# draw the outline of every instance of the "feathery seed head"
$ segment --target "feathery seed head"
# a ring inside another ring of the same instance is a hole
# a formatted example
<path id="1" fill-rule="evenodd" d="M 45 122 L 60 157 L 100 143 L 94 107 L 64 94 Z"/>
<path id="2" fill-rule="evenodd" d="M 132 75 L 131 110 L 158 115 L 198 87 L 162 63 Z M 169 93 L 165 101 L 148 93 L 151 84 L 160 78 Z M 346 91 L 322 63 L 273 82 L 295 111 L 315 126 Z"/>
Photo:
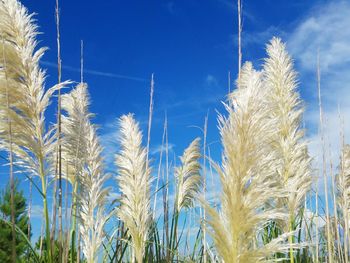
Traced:
<path id="1" fill-rule="evenodd" d="M 180 158 L 181 160 L 181 166 L 176 168 L 175 174 L 177 182 L 177 192 L 176 203 L 178 212 L 183 208 L 189 208 L 193 205 L 193 200 L 200 190 L 201 181 L 200 172 L 200 165 L 198 161 L 200 157 L 200 147 L 199 143 L 201 138 L 196 138 L 188 147 Z"/>
<path id="2" fill-rule="evenodd" d="M 288 197 L 284 199 L 283 203 L 285 203 L 291 215 L 296 215 L 300 206 L 303 204 L 305 196 L 311 186 L 311 160 L 308 154 L 306 142 L 303 140 L 304 132 L 301 128 L 301 121 L 303 112 L 300 97 L 297 91 L 297 86 L 296 73 L 293 68 L 293 62 L 286 50 L 285 45 L 277 38 L 273 38 L 267 48 L 268 57 L 265 61 L 263 69 L 264 75 L 264 84 L 268 92 L 267 99 L 269 104 L 270 112 L 269 120 L 277 131 L 271 134 L 271 151 L 275 152 L 277 157 L 274 161 L 276 175 L 279 179 L 282 188 L 288 193 Z"/>
<path id="3" fill-rule="evenodd" d="M 150 173 L 150 169 L 147 164 L 146 149 L 142 147 L 142 134 L 137 123 L 134 119 L 132 114 L 122 116 L 119 120 L 120 126 L 120 136 L 119 140 L 121 148 L 119 154 L 116 155 L 116 164 L 118 168 L 118 174 L 117 179 L 122 196 L 121 199 L 121 205 L 117 212 L 119 217 L 124 223 L 130 233 L 132 245 L 137 262 L 142 262 L 151 221 L 152 217 L 150 207 L 150 188 L 151 182 Z"/>

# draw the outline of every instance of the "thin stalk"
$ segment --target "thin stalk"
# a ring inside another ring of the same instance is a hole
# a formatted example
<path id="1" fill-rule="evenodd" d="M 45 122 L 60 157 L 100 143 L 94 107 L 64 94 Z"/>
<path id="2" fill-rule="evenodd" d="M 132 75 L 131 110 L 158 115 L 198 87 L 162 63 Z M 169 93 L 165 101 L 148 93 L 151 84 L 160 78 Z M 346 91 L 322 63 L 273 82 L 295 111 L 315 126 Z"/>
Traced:
<path id="1" fill-rule="evenodd" d="M 293 263 L 294 263 L 294 255 L 293 246 L 292 248 L 294 241 L 293 239 L 294 235 L 290 235 L 289 234 L 288 239 L 290 246 L 289 252 L 290 256 L 290 262 Z M 289 221 L 289 230 L 291 233 L 294 229 L 293 224 L 293 216 L 291 213 Z"/>
<path id="2" fill-rule="evenodd" d="M 318 92 L 319 108 L 320 128 L 322 147 L 322 158 L 323 168 L 324 188 L 326 211 L 326 223 L 327 239 L 328 259 L 329 263 L 333 263 L 332 254 L 331 242 L 330 235 L 331 237 L 330 224 L 329 210 L 328 191 L 328 185 L 326 171 L 326 167 L 325 146 L 324 136 L 323 121 L 323 114 L 321 96 L 320 75 L 320 67 L 319 56 L 318 54 L 317 63 L 317 82 Z"/>
<path id="3" fill-rule="evenodd" d="M 165 231 L 166 237 L 166 241 L 167 247 L 169 244 L 169 235 L 168 230 L 169 224 L 168 205 L 169 186 L 169 160 L 168 143 L 168 139 L 167 120 L 167 116 L 165 121 L 166 129 L 166 135 L 165 139 L 166 145 L 166 177 L 165 196 L 165 205 L 164 203 L 165 210 L 164 217 L 165 223 L 165 227 L 166 233 Z M 167 251 L 167 258 L 168 260 L 170 256 L 170 252 L 168 249 Z"/>
<path id="4" fill-rule="evenodd" d="M 64 262 L 67 262 L 68 260 L 69 250 L 70 236 L 69 231 L 68 212 L 68 194 L 69 186 L 68 188 L 69 183 L 68 180 L 65 180 L 65 236 L 66 234 L 64 249 L 63 247 L 64 257 Z M 68 165 L 67 163 L 66 167 L 67 175 L 68 173 Z"/>
<path id="5" fill-rule="evenodd" d="M 173 262 L 175 253 L 175 250 L 177 242 L 177 228 L 178 222 L 179 212 L 176 205 L 177 203 L 177 198 L 175 198 L 174 204 L 174 208 L 173 210 L 171 226 L 170 233 L 170 242 L 168 250 L 170 251 L 171 255 L 169 261 L 169 262 Z"/>
<path id="6" fill-rule="evenodd" d="M 43 242 L 44 236 L 43 238 L 44 234 L 44 222 L 42 219 L 41 226 L 40 235 L 39 250 L 40 256 L 42 259 L 42 254 Z"/>
<path id="7" fill-rule="evenodd" d="M 56 226 L 57 210 L 57 180 L 55 180 L 54 183 L 53 196 L 52 213 L 51 217 L 52 219 L 51 228 L 51 232 L 50 237 L 52 250 L 55 247 L 55 239 L 56 233 L 55 235 L 56 230 Z M 56 169 L 55 173 L 57 174 L 57 164 L 58 162 L 56 158 L 57 163 L 56 164 Z M 50 252 L 54 255 L 53 251 Z"/>
<path id="8" fill-rule="evenodd" d="M 58 93 L 58 102 L 57 115 L 58 121 L 57 119 L 58 125 L 58 181 L 58 189 L 59 205 L 58 209 L 59 225 L 59 262 L 62 262 L 63 245 L 63 241 L 62 214 L 62 158 L 61 153 L 62 155 L 61 142 L 61 91 L 59 88 Z M 60 1 L 56 0 L 56 6 L 55 15 L 56 19 L 57 41 L 57 57 L 58 79 L 58 84 L 61 83 L 61 61 L 60 38 L 60 25 L 59 6 L 59 2 Z"/>
<path id="9" fill-rule="evenodd" d="M 81 50 L 80 63 L 81 68 L 80 71 L 81 71 L 80 74 L 81 74 L 80 78 L 81 78 L 80 82 L 83 83 L 84 80 L 83 77 L 84 61 L 83 54 L 84 44 L 82 39 L 81 41 L 81 45 L 80 52 Z"/>
<path id="10" fill-rule="evenodd" d="M 218 203 L 219 201 L 218 193 L 214 184 L 214 177 L 212 165 L 211 161 L 209 161 L 209 168 L 211 179 L 211 185 L 213 190 L 214 188 L 214 193 L 215 199 Z M 210 148 L 208 145 L 208 159 L 211 160 L 211 155 Z"/>
<path id="11" fill-rule="evenodd" d="M 156 213 L 157 196 L 159 184 L 160 178 L 161 166 L 162 162 L 163 150 L 165 138 L 166 128 L 166 122 L 164 122 L 164 126 L 163 130 L 162 141 L 160 153 L 158 168 L 157 174 L 156 189 L 154 200 L 154 204 L 153 213 L 155 219 Z"/>
<path id="12" fill-rule="evenodd" d="M 72 206 L 71 221 L 72 219 L 71 230 L 71 262 L 74 262 L 75 246 L 75 242 L 77 226 L 77 217 L 76 219 L 77 211 L 77 196 L 78 184 L 76 181 L 73 187 Z"/>
<path id="13" fill-rule="evenodd" d="M 318 177 L 317 175 L 316 181 L 316 185 L 315 202 L 315 216 L 316 220 L 315 227 L 315 239 L 316 237 L 315 244 L 316 244 L 315 248 L 316 252 L 315 250 L 316 259 L 315 262 L 318 263 L 319 261 L 319 240 L 318 223 L 318 189 Z"/>
<path id="14" fill-rule="evenodd" d="M 151 132 L 152 119 L 153 111 L 153 103 L 154 85 L 154 74 L 153 72 L 151 76 L 150 91 L 150 96 L 149 113 L 148 125 L 147 142 L 147 147 L 146 158 L 147 162 L 146 164 L 146 168 L 147 170 L 149 163 L 148 165 L 149 155 L 150 142 Z"/>
<path id="15" fill-rule="evenodd" d="M 333 171 L 333 164 L 332 159 L 331 144 L 329 139 L 329 151 L 330 169 L 330 173 L 332 182 L 332 186 L 331 188 L 332 192 L 333 206 L 333 211 L 335 219 L 335 228 L 336 234 L 338 254 L 340 258 L 342 254 L 342 250 L 340 244 L 340 235 L 338 225 L 338 218 L 337 205 L 337 201 L 335 191 L 335 177 Z"/>
<path id="16" fill-rule="evenodd" d="M 80 231 L 78 231 L 78 235 L 77 242 L 78 245 L 77 250 L 77 261 L 75 262 L 80 263 L 80 257 L 81 245 L 80 247 L 81 242 L 81 238 Z"/>
<path id="17" fill-rule="evenodd" d="M 29 184 L 29 196 L 28 213 L 28 239 L 30 242 L 31 236 L 31 216 L 32 200 L 32 182 L 30 179 Z"/>
<path id="18" fill-rule="evenodd" d="M 206 144 L 207 136 L 208 116 L 208 112 L 205 120 L 203 132 L 204 141 L 203 144 L 203 196 L 205 203 L 206 201 Z M 206 238 L 206 210 L 204 206 L 203 207 L 203 262 L 206 263 L 207 261 L 207 257 Z"/>
<path id="19" fill-rule="evenodd" d="M 47 198 L 47 191 L 45 177 L 42 157 L 40 157 L 39 160 L 40 171 L 40 175 L 42 186 L 42 191 L 44 195 L 43 198 L 44 214 L 45 220 L 46 238 L 46 242 L 48 257 L 48 262 L 50 263 L 54 262 L 52 260 L 52 253 L 50 235 L 50 226 L 48 209 Z"/>
<path id="20" fill-rule="evenodd" d="M 242 24 L 242 1 L 240 0 L 237 1 L 238 17 L 238 75 L 240 75 L 242 63 L 242 53 L 241 42 Z"/>

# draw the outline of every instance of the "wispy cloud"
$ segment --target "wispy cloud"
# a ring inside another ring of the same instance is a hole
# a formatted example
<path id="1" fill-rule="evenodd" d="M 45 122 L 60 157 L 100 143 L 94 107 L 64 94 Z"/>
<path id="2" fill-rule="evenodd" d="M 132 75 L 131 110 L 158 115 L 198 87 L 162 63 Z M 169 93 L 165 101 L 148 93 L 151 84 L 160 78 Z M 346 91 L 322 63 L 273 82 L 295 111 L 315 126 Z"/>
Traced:
<path id="1" fill-rule="evenodd" d="M 170 2 L 167 2 L 165 6 L 168 12 L 173 15 L 175 14 L 175 3 L 172 1 L 168 1 Z"/>
<path id="2" fill-rule="evenodd" d="M 84 67 L 84 74 L 88 74 L 97 76 L 113 78 L 130 80 L 134 81 L 143 82 L 147 82 L 150 81 L 144 78 L 143 78 L 132 76 L 119 74 L 108 72 L 101 71 L 89 69 L 85 69 Z M 69 71 L 74 72 L 80 72 L 80 68 L 73 67 L 68 65 L 62 65 L 62 68 Z M 41 61 L 41 64 L 45 66 L 50 67 L 57 68 L 57 65 L 58 64 L 47 61 Z"/>
<path id="3" fill-rule="evenodd" d="M 215 76 L 211 75 L 213 74 L 208 74 L 205 79 L 205 83 L 207 87 L 211 87 L 215 88 L 218 87 L 218 81 Z"/>
<path id="4" fill-rule="evenodd" d="M 283 38 L 285 37 L 286 33 L 280 28 L 276 26 L 272 25 L 262 31 L 251 31 L 243 32 L 242 35 L 242 39 L 243 45 L 245 48 L 250 46 L 253 45 L 260 45 L 268 42 L 273 36 L 277 36 Z M 234 42 L 236 46 L 237 45 L 237 41 L 235 40 Z M 238 37 L 237 35 L 233 36 L 237 39 Z"/>
<path id="5" fill-rule="evenodd" d="M 308 14 L 308 17 L 297 26 L 295 30 L 288 38 L 288 45 L 296 60 L 300 61 L 302 68 L 314 72 L 316 64 L 317 50 L 319 50 L 321 61 L 321 66 L 323 71 L 334 70 L 338 67 L 350 62 L 350 31 L 347 29 L 350 24 L 350 1 L 333 1 L 325 5 L 315 7 L 312 13 Z"/>
<path id="6" fill-rule="evenodd" d="M 151 155 L 155 155 L 160 153 L 162 150 L 164 154 L 166 150 L 166 146 L 164 145 L 158 145 L 153 147 L 150 150 Z M 173 150 L 175 146 L 176 145 L 172 143 L 168 143 L 168 150 L 169 152 L 173 151 Z"/>
<path id="7" fill-rule="evenodd" d="M 43 217 L 43 207 L 40 205 L 32 205 L 31 210 L 31 217 L 33 218 L 42 219 Z"/>
<path id="8" fill-rule="evenodd" d="M 114 163 L 115 155 L 119 149 L 118 143 L 119 133 L 118 123 L 117 118 L 114 118 L 114 119 L 104 125 L 103 126 L 103 130 L 101 130 L 100 141 L 101 139 L 101 145 L 103 146 L 104 152 L 105 162 L 108 168 L 114 167 Z"/>
<path id="9" fill-rule="evenodd" d="M 350 115 L 350 44 L 350 31 L 346 29 L 350 23 L 350 2 L 346 1 L 333 1 L 321 6 L 315 6 L 310 13 L 306 14 L 305 19 L 296 24 L 295 29 L 287 35 L 286 39 L 288 48 L 295 60 L 301 81 L 300 88 L 302 92 L 306 96 L 307 108 L 305 115 L 306 128 L 308 127 L 308 138 L 310 142 L 310 153 L 314 158 L 316 167 L 320 169 L 320 174 L 322 174 L 322 143 L 318 131 L 319 117 L 316 76 L 317 56 L 318 52 L 320 57 L 321 79 L 321 89 L 324 117 L 324 129 L 327 164 L 327 174 L 330 174 L 330 161 L 333 165 L 333 174 L 335 174 L 339 159 L 341 146 L 340 141 L 340 131 L 341 127 L 338 115 L 338 106 L 343 117 Z M 344 127 L 345 139 L 350 133 L 350 123 L 345 119 Z M 323 191 L 324 183 L 321 178 L 319 185 Z"/>

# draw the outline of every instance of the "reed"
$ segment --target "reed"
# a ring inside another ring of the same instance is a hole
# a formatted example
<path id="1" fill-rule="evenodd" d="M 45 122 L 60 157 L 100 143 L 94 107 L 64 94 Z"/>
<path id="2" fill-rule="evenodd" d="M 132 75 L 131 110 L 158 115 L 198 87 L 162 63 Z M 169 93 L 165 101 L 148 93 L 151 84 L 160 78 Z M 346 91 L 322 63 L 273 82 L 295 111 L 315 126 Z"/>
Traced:
<path id="1" fill-rule="evenodd" d="M 118 169 L 118 174 L 117 179 L 122 196 L 120 201 L 121 205 L 117 212 L 119 219 L 124 222 L 125 227 L 126 227 L 131 238 L 131 242 L 133 250 L 132 260 L 136 259 L 138 263 L 142 262 L 145 252 L 145 248 L 148 237 L 149 231 L 151 225 L 152 215 L 150 208 L 150 188 L 152 180 L 150 176 L 150 168 L 146 159 L 147 153 L 146 149 L 142 147 L 142 135 L 138 125 L 131 114 L 122 116 L 119 120 L 120 126 L 120 137 L 119 141 L 121 148 L 120 152 L 116 155 L 115 162 Z"/>
<path id="2" fill-rule="evenodd" d="M 295 223 L 304 203 L 305 196 L 310 189 L 312 180 L 311 175 L 311 160 L 308 154 L 307 145 L 304 139 L 304 132 L 301 128 L 301 123 L 303 111 L 302 103 L 299 95 L 297 91 L 297 86 L 296 73 L 293 68 L 293 64 L 284 44 L 277 38 L 273 38 L 267 46 L 267 51 L 268 57 L 265 61 L 264 68 L 264 84 L 267 90 L 267 100 L 268 98 L 271 125 L 276 126 L 276 132 L 272 133 L 270 145 L 276 156 L 273 166 L 278 181 L 282 189 L 287 193 L 287 197 L 284 197 L 279 200 L 281 206 L 285 207 L 289 215 L 289 222 L 283 222 L 282 227 L 285 232 L 295 231 L 296 227 Z M 293 248 L 290 249 L 290 261 L 294 262 Z M 294 237 L 291 235 L 289 241 L 292 247 L 294 242 Z"/>

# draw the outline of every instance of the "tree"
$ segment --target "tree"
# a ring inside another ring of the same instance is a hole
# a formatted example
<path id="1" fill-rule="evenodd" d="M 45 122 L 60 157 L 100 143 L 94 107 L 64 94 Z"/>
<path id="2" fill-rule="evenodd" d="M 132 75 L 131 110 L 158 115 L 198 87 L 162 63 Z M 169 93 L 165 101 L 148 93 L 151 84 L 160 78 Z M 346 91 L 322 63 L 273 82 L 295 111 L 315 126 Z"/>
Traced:
<path id="1" fill-rule="evenodd" d="M 12 240 L 11 226 L 4 221 L 10 222 L 11 212 L 11 193 L 10 184 L 8 184 L 1 194 L 0 199 L 0 216 L 3 220 L 0 221 L 0 262 L 11 262 L 11 255 L 12 249 L 11 238 Z M 18 190 L 18 180 L 15 180 L 14 195 L 15 219 L 16 226 L 28 237 L 28 229 L 29 219 L 26 210 L 27 207 L 25 198 L 23 192 Z M 29 249 L 28 245 L 23 236 L 17 233 L 16 240 L 16 251 L 18 262 L 22 262 L 25 256 Z"/>

